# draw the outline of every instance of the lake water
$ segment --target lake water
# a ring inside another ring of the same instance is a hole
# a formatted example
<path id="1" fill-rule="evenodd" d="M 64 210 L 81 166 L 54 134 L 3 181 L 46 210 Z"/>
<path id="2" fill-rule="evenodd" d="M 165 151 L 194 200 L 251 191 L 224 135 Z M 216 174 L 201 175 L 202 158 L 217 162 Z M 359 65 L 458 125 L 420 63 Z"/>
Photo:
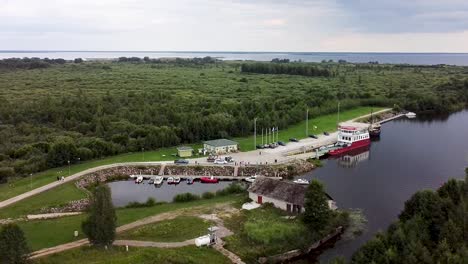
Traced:
<path id="1" fill-rule="evenodd" d="M 228 181 L 221 181 L 216 184 L 203 184 L 199 182 L 195 182 L 191 185 L 187 185 L 185 181 L 181 181 L 179 185 L 168 185 L 165 180 L 161 187 L 156 187 L 152 184 L 147 184 L 147 180 L 140 184 L 135 184 L 133 180 L 126 181 L 120 181 L 108 183 L 112 193 L 112 199 L 114 206 L 120 207 L 126 205 L 130 202 L 136 201 L 139 202 L 146 202 L 149 197 L 156 199 L 159 202 L 163 201 L 168 202 L 172 202 L 173 198 L 178 194 L 190 192 L 191 193 L 200 195 L 205 192 L 215 192 L 225 188 L 232 182 Z"/>
<path id="2" fill-rule="evenodd" d="M 70 60 L 75 58 L 94 59 L 103 59 L 124 57 L 138 57 L 142 58 L 146 56 L 151 58 L 174 57 L 188 58 L 209 56 L 219 58 L 225 60 L 245 60 L 270 61 L 274 58 L 297 60 L 301 60 L 307 62 L 319 62 L 323 60 L 332 60 L 337 61 L 341 59 L 351 62 L 362 63 L 366 63 L 370 61 L 377 61 L 381 63 L 403 64 L 402 63 L 427 65 L 438 64 L 463 65 L 468 65 L 468 53 L 364 53 L 342 52 L 207 52 L 187 51 L 183 52 L 165 51 L 0 51 L 0 58 L 9 58 L 13 57 L 20 58 L 24 57 L 55 58 L 62 58 Z"/>
<path id="3" fill-rule="evenodd" d="M 468 165 L 468 111 L 464 110 L 444 118 L 421 119 L 423 118 L 409 119 L 404 118 L 387 123 L 382 126 L 382 132 L 380 140 L 372 143 L 370 149 L 353 156 L 344 157 L 340 159 L 324 161 L 324 167 L 315 170 L 304 177 L 315 178 L 325 183 L 327 191 L 335 200 L 340 208 L 361 208 L 368 221 L 366 231 L 356 239 L 348 241 L 339 241 L 335 247 L 324 252 L 321 256 L 320 260 L 328 260 L 335 256 L 342 255 L 349 258 L 363 243 L 372 238 L 379 230 L 385 230 L 392 222 L 396 221 L 398 215 L 404 206 L 404 202 L 416 192 L 425 189 L 435 189 L 439 187 L 450 178 L 464 178 L 464 170 Z"/>

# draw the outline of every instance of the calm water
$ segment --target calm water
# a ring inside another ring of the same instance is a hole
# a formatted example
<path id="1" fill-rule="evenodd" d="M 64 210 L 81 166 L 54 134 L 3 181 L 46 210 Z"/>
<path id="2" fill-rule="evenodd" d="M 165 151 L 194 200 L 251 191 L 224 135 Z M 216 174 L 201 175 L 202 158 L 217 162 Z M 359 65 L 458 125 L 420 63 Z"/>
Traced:
<path id="1" fill-rule="evenodd" d="M 133 201 L 142 202 L 146 202 L 149 197 L 153 197 L 158 201 L 172 202 L 173 198 L 178 194 L 189 192 L 195 194 L 201 194 L 205 192 L 215 192 L 228 186 L 232 182 L 226 181 L 221 181 L 216 184 L 203 184 L 195 181 L 193 185 L 187 185 L 186 182 L 182 181 L 177 185 L 169 185 L 164 181 L 163 185 L 159 187 L 149 184 L 145 181 L 141 184 L 135 184 L 133 180 L 124 181 L 112 182 L 108 184 L 112 192 L 112 199 L 115 206 L 124 206 Z"/>
<path id="2" fill-rule="evenodd" d="M 319 62 L 323 60 L 332 60 L 337 61 L 341 59 L 351 62 L 357 62 L 366 63 L 370 61 L 377 61 L 380 63 L 388 63 L 399 64 L 403 63 L 428 65 L 435 64 L 468 65 L 468 53 L 357 53 L 335 52 L 204 52 L 188 51 L 184 52 L 162 51 L 0 51 L 0 58 L 23 57 L 56 58 L 72 59 L 77 58 L 94 59 L 98 58 L 105 59 L 103 58 L 134 57 L 143 57 L 147 56 L 151 58 L 172 57 L 177 57 L 188 58 L 209 56 L 227 60 L 246 60 L 269 61 L 274 58 L 288 59 L 293 60 L 301 60 L 307 62 Z"/>
<path id="3" fill-rule="evenodd" d="M 342 208 L 362 208 L 368 222 L 366 232 L 355 240 L 347 241 L 339 241 L 334 248 L 328 250 L 321 256 L 321 260 L 328 260 L 332 257 L 339 255 L 350 257 L 363 243 L 371 238 L 380 230 L 384 230 L 395 220 L 404 206 L 404 202 L 412 196 L 416 191 L 424 189 L 435 189 L 439 187 L 451 177 L 463 179 L 464 175 L 464 168 L 468 166 L 468 111 L 464 110 L 444 118 L 428 120 L 415 119 L 411 120 L 405 118 L 387 123 L 382 126 L 382 133 L 380 141 L 372 143 L 370 150 L 359 154 L 353 157 L 345 157 L 341 159 L 325 161 L 325 166 L 308 174 L 307 178 L 316 178 L 325 183 L 327 191 L 336 201 L 338 206 Z"/>

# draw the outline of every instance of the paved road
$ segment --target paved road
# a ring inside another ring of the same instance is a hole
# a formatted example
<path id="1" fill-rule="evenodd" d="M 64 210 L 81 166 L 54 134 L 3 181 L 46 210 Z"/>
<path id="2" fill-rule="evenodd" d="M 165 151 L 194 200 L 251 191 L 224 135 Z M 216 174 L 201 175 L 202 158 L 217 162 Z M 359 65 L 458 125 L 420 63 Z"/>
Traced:
<path id="1" fill-rule="evenodd" d="M 288 162 L 298 157 L 288 156 L 287 154 L 293 151 L 299 151 L 305 148 L 316 147 L 333 143 L 337 137 L 337 131 L 328 136 L 320 135 L 318 139 L 314 139 L 308 138 L 295 142 L 288 143 L 286 146 L 282 146 L 275 149 L 256 150 L 245 152 L 234 153 L 230 154 L 237 162 L 243 161 L 246 164 L 272 164 L 276 162 L 281 163 Z M 78 179 L 84 175 L 105 169 L 121 166 L 156 165 L 174 163 L 171 161 L 164 161 L 160 162 L 138 162 L 118 163 L 100 166 L 88 169 L 65 178 L 65 181 L 56 181 L 6 200 L 0 202 L 0 209 L 32 196 L 54 188 L 62 184 Z M 205 158 L 190 159 L 191 164 L 192 163 L 196 162 L 202 165 L 214 165 L 211 163 L 207 163 Z M 371 116 L 368 114 L 349 121 L 352 121 Z M 373 113 L 377 114 L 391 110 L 392 109 L 386 109 Z"/>

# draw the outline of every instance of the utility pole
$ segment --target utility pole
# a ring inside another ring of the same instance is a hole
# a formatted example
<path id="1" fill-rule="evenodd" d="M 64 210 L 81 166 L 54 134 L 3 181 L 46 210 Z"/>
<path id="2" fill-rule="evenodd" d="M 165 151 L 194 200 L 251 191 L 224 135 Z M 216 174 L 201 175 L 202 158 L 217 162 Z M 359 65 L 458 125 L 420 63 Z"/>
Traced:
<path id="1" fill-rule="evenodd" d="M 264 134 L 264 128 L 262 128 L 262 147 L 264 144 L 263 136 Z"/>
<path id="2" fill-rule="evenodd" d="M 255 146 L 257 146 L 256 141 L 256 122 L 257 118 L 254 118 L 254 149 L 258 148 Z"/>
<path id="3" fill-rule="evenodd" d="M 142 157 L 143 161 L 145 161 L 144 152 L 144 148 L 142 148 Z"/>
<path id="4" fill-rule="evenodd" d="M 68 172 L 69 170 L 68 176 L 72 175 L 71 174 L 70 164 L 70 160 L 68 160 Z"/>
<path id="5" fill-rule="evenodd" d="M 307 108 L 306 115 L 306 132 L 305 137 L 309 136 L 308 135 L 308 122 L 309 108 Z"/>
<path id="6" fill-rule="evenodd" d="M 337 122 L 337 128 L 339 126 L 340 114 L 340 102 L 338 102 L 338 107 Z"/>

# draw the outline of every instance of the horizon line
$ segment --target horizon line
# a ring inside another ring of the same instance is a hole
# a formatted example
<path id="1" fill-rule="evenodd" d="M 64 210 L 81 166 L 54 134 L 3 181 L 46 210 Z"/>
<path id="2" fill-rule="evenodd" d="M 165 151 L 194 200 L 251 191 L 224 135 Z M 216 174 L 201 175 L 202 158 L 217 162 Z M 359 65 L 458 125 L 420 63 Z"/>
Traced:
<path id="1" fill-rule="evenodd" d="M 11 50 L 7 49 L 3 50 L 0 49 L 0 53 L 16 53 L 51 52 L 102 52 L 109 53 L 114 52 L 121 53 L 126 52 L 145 53 L 261 53 L 265 54 L 286 53 L 293 54 L 316 53 L 343 53 L 360 54 L 364 53 L 385 54 L 468 54 L 468 52 L 421 52 L 399 51 L 227 51 L 218 51 L 186 50 L 125 50 Z"/>

